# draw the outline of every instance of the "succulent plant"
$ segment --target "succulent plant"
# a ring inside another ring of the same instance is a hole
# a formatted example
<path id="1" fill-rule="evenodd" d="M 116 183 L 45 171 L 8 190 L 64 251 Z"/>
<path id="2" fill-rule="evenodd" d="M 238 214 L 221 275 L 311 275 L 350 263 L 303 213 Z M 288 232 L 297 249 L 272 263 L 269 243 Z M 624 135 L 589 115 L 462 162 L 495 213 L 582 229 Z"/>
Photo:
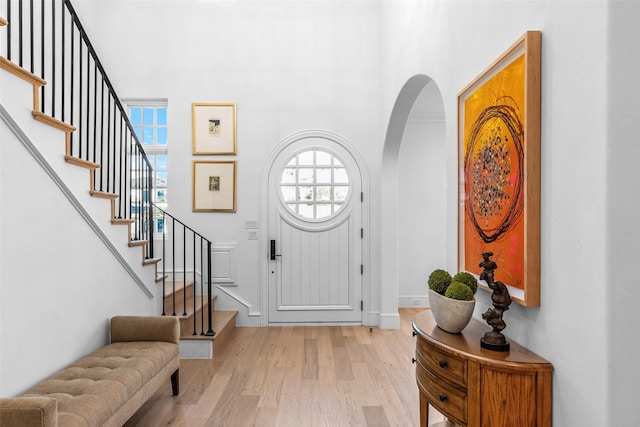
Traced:
<path id="1" fill-rule="evenodd" d="M 474 296 L 473 290 L 466 284 L 461 282 L 456 281 L 452 281 L 446 290 L 445 297 L 453 299 L 465 301 L 469 301 L 473 300 Z"/>
<path id="2" fill-rule="evenodd" d="M 430 289 L 444 296 L 446 290 L 451 283 L 452 278 L 450 274 L 446 271 L 441 269 L 437 269 L 432 272 L 429 277 L 428 282 L 429 289 Z"/>
<path id="3" fill-rule="evenodd" d="M 452 282 L 460 282 L 466 284 L 472 291 L 474 295 L 476 294 L 478 287 L 477 279 L 471 274 L 467 272 L 460 272 L 452 277 Z"/>

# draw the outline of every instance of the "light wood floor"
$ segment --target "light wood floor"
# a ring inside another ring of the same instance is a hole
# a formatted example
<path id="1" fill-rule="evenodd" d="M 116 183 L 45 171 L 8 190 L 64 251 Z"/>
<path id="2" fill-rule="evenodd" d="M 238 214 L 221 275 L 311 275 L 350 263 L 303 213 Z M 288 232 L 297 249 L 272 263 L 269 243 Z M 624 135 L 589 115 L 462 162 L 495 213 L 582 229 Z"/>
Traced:
<path id="1" fill-rule="evenodd" d="M 169 381 L 129 420 L 126 426 L 261 426 L 419 426 L 419 408 L 414 366 L 411 361 L 416 347 L 411 326 L 412 319 L 422 309 L 400 309 L 401 328 L 397 330 L 383 330 L 361 326 L 337 327 L 324 326 L 300 327 L 237 328 L 212 360 L 182 360 L 180 371 L 180 395 L 173 398 Z M 436 412 L 431 419 L 439 422 L 441 418 Z"/>

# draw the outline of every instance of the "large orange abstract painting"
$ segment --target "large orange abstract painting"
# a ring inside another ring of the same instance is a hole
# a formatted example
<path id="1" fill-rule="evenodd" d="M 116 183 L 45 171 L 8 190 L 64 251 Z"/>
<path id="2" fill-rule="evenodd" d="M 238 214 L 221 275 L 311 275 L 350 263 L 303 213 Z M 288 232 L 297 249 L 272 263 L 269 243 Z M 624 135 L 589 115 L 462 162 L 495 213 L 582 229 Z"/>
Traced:
<path id="1" fill-rule="evenodd" d="M 459 113 L 459 151 L 460 185 L 459 232 L 460 236 L 459 253 L 460 269 L 479 275 L 483 252 L 493 252 L 497 265 L 496 278 L 507 285 L 514 300 L 526 306 L 539 306 L 539 172 L 540 118 L 540 32 L 528 32 L 490 67 L 460 93 L 458 101 Z"/>

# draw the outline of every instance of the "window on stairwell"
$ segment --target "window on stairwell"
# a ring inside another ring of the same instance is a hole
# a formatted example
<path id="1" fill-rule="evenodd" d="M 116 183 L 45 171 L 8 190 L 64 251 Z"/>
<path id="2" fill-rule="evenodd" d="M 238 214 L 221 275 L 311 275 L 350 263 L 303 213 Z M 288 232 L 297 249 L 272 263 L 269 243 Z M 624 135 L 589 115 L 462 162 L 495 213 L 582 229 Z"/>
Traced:
<path id="1" fill-rule="evenodd" d="M 160 208 L 164 210 L 168 208 L 167 186 L 168 180 L 168 148 L 167 125 L 167 100 L 130 99 L 125 101 L 128 107 L 130 120 L 139 141 L 142 145 L 153 170 L 152 182 L 154 187 L 151 196 L 151 201 Z M 165 230 L 162 217 L 154 209 L 154 233 L 162 234 Z M 149 194 L 143 194 L 144 201 L 148 199 Z"/>

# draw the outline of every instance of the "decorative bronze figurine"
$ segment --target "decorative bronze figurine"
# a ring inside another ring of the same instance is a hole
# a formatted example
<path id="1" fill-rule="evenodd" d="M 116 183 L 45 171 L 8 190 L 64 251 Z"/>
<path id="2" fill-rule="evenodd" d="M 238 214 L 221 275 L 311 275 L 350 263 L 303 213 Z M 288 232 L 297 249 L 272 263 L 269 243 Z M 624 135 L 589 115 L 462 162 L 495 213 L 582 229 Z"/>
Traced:
<path id="1" fill-rule="evenodd" d="M 500 351 L 509 351 L 510 344 L 501 332 L 507 326 L 502 318 L 504 311 L 508 310 L 509 306 L 512 301 L 507 288 L 501 281 L 494 281 L 494 270 L 497 269 L 497 264 L 489 258 L 493 256 L 493 252 L 482 252 L 483 261 L 478 265 L 484 269 L 479 276 L 480 280 L 484 280 L 493 291 L 491 298 L 494 308 L 489 308 L 482 316 L 493 330 L 486 333 L 481 339 L 481 347 L 491 350 Z"/>

